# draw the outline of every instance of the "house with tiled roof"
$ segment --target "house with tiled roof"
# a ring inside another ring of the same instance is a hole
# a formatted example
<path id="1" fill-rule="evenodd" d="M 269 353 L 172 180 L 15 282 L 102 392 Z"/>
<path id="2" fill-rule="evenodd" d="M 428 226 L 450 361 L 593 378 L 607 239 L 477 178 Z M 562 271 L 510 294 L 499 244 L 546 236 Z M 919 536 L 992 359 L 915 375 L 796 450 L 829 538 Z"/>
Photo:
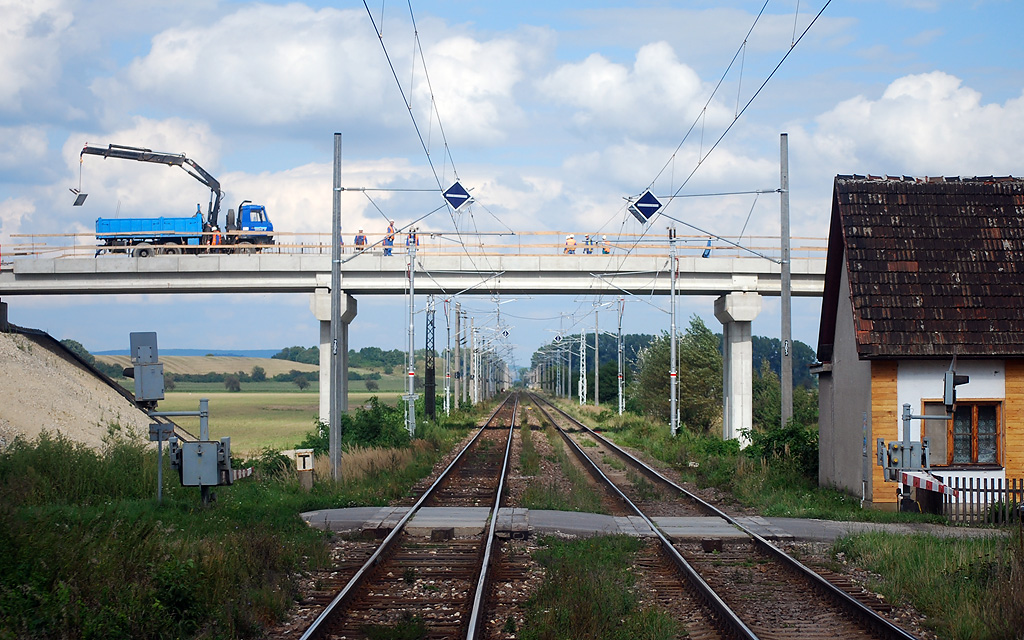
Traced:
<path id="1" fill-rule="evenodd" d="M 969 375 L 969 383 L 958 386 L 952 420 L 913 420 L 910 439 L 928 438 L 933 473 L 946 481 L 1024 478 L 1024 180 L 1012 178 L 932 178 L 837 176 L 834 183 L 824 292 L 817 349 L 820 401 L 820 483 L 863 497 L 866 504 L 882 508 L 896 507 L 896 484 L 886 481 L 875 459 L 875 441 L 901 439 L 903 404 L 909 404 L 914 415 L 944 414 L 942 380 L 955 355 L 957 373 Z"/>

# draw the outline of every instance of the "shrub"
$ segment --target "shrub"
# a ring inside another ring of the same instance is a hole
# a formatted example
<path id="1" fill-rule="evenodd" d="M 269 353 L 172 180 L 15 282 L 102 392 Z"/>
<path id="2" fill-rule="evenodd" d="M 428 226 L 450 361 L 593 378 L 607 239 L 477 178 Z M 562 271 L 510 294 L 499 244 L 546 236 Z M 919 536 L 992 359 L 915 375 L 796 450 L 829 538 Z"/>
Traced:
<path id="1" fill-rule="evenodd" d="M 225 388 L 230 392 L 237 392 L 241 391 L 241 385 L 238 375 L 230 374 L 226 375 L 224 380 Z"/>

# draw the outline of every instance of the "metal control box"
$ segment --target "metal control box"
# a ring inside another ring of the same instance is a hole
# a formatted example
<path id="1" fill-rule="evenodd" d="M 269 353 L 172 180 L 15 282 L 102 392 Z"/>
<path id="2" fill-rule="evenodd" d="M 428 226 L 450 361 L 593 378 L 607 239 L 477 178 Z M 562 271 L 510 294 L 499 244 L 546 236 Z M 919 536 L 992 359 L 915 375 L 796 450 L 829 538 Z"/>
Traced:
<path id="1" fill-rule="evenodd" d="M 130 335 L 130 353 L 131 361 L 134 365 L 145 364 L 154 364 L 158 362 L 157 336 L 156 332 L 132 332 Z"/>
<path id="2" fill-rule="evenodd" d="M 134 366 L 135 396 L 137 401 L 156 401 L 165 399 L 165 384 L 163 363 L 155 364 L 140 364 Z"/>
<path id="3" fill-rule="evenodd" d="M 216 486 L 220 484 L 220 478 L 218 460 L 218 451 L 221 443 L 216 441 L 181 442 L 181 481 L 183 486 Z"/>

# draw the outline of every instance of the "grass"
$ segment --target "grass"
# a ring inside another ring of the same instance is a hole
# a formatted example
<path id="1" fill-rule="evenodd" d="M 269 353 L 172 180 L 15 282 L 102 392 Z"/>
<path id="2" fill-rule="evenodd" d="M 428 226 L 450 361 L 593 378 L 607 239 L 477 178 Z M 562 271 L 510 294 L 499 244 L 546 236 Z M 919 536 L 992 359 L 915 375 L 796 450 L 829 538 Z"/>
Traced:
<path id="1" fill-rule="evenodd" d="M 671 436 L 667 427 L 653 424 L 643 417 L 628 415 L 608 417 L 603 426 L 603 434 L 616 442 L 645 452 L 648 456 L 666 463 L 676 469 L 684 479 L 702 487 L 714 487 L 726 492 L 745 507 L 754 508 L 765 517 L 791 517 L 880 522 L 946 522 L 941 516 L 915 513 L 902 513 L 860 508 L 859 499 L 834 489 L 817 487 L 817 477 L 811 477 L 785 459 L 767 459 L 753 460 L 741 452 L 736 441 L 724 441 L 718 436 L 691 433 L 684 427 L 676 437 Z"/>
<path id="2" fill-rule="evenodd" d="M 888 601 L 898 604 L 908 602 L 928 617 L 928 622 L 940 637 L 955 640 L 991 640 L 1022 637 L 1024 624 L 1024 531 L 1018 535 L 974 538 L 962 537 L 941 538 L 923 535 L 904 536 L 881 533 L 867 533 L 841 538 L 834 543 L 831 552 L 837 563 L 850 562 L 881 576 L 871 587 L 885 596 Z"/>
<path id="3" fill-rule="evenodd" d="M 292 448 L 300 441 L 319 415 L 319 396 L 314 392 L 297 393 L 289 391 L 258 393 L 260 394 L 220 392 L 210 393 L 175 391 L 166 393 L 166 399 L 159 403 L 159 411 L 193 411 L 198 409 L 199 399 L 206 397 L 209 401 L 209 425 L 211 438 L 232 437 L 232 453 L 239 455 L 253 455 L 266 448 L 282 450 Z M 386 403 L 395 404 L 395 399 L 387 394 L 357 394 L 349 393 L 350 412 L 363 405 L 374 395 Z M 173 419 L 192 434 L 199 436 L 199 418 L 182 417 Z"/>
<path id="4" fill-rule="evenodd" d="M 528 485 L 522 497 L 522 503 L 525 508 L 534 509 L 556 510 L 601 513 L 607 512 L 601 503 L 600 496 L 589 483 L 585 474 L 579 467 L 573 464 L 557 430 L 552 425 L 546 425 L 545 434 L 554 451 L 553 460 L 558 463 L 563 473 L 570 483 L 569 492 L 564 491 L 553 479 L 536 478 Z"/>
<path id="5" fill-rule="evenodd" d="M 175 391 L 166 394 L 166 400 L 159 402 L 159 411 L 177 411 L 196 410 L 202 396 L 209 399 L 209 430 L 211 439 L 231 437 L 233 453 L 240 455 L 254 453 L 266 448 L 282 450 L 294 447 L 310 429 L 319 412 L 319 400 L 316 394 L 286 392 L 253 394 L 229 393 L 205 394 Z M 180 425 L 194 435 L 199 436 L 199 418 L 174 418 Z"/>
<path id="6" fill-rule="evenodd" d="M 533 442 L 533 435 L 532 430 L 527 424 L 520 427 L 521 440 L 520 463 L 522 476 L 536 476 L 540 471 L 540 456 Z"/>
<path id="7" fill-rule="evenodd" d="M 545 580 L 526 604 L 526 618 L 519 636 L 525 640 L 541 640 L 561 638 L 596 638 L 619 640 L 675 638 L 679 632 L 676 622 L 663 611 L 641 607 L 630 566 L 636 554 L 646 544 L 642 540 L 626 536 L 604 536 L 572 541 L 548 537 L 541 539 L 542 548 L 533 555 L 546 570 Z"/>
<path id="8" fill-rule="evenodd" d="M 297 581 L 302 572 L 328 566 L 326 533 L 305 525 L 297 514 L 323 508 L 384 504 L 405 494 L 464 433 L 465 429 L 425 428 L 426 437 L 403 451 L 353 450 L 343 458 L 342 482 L 325 482 L 323 472 L 311 491 L 302 490 L 291 462 L 269 449 L 252 461 L 235 460 L 234 466 L 255 465 L 257 476 L 215 490 L 216 502 L 203 508 L 196 487 L 182 487 L 165 461 L 162 505 L 155 502 L 157 455 L 147 442 L 128 439 L 113 427 L 101 452 L 46 433 L 34 442 L 17 441 L 0 452 L 0 596 L 0 638 L 36 637 L 257 638 L 282 617 L 298 596 Z"/>

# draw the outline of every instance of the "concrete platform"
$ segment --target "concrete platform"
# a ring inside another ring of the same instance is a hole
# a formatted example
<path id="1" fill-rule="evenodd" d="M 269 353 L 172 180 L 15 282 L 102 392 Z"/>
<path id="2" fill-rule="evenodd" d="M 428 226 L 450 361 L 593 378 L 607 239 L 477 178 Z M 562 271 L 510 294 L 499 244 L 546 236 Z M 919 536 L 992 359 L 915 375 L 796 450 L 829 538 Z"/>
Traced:
<path id="1" fill-rule="evenodd" d="M 553 534 L 574 537 L 620 534 L 645 537 L 655 535 L 641 518 L 576 512 L 504 508 L 499 511 L 495 534 L 501 537 L 523 538 L 533 535 Z M 906 534 L 927 534 L 941 536 L 971 536 L 1000 535 L 992 530 L 918 523 L 908 524 L 888 524 L 749 516 L 736 518 L 742 525 L 769 540 L 778 541 L 798 540 L 828 542 L 845 535 L 868 531 L 883 531 Z M 315 511 L 300 514 L 310 526 L 333 531 L 384 538 L 407 513 L 408 507 L 356 507 Z M 410 530 L 417 535 L 440 537 L 454 537 L 478 535 L 488 526 L 489 509 L 484 507 L 450 508 L 422 508 L 409 524 Z M 672 540 L 737 539 L 746 534 L 721 519 L 711 517 L 658 517 L 653 520 Z"/>
<path id="2" fill-rule="evenodd" d="M 562 511 L 503 508 L 499 511 L 495 535 L 510 538 L 522 538 L 538 534 L 551 534 L 576 537 L 615 534 L 649 537 L 655 534 L 641 517 L 621 517 L 599 514 Z M 384 538 L 406 514 L 408 507 L 358 507 L 315 511 L 302 514 L 303 519 L 312 526 L 333 531 L 360 534 L 366 537 Z M 489 509 L 484 507 L 453 508 L 449 507 L 424 507 L 409 521 L 408 530 L 415 535 L 442 537 L 463 537 L 481 534 L 489 523 Z M 656 524 L 671 538 L 679 540 L 744 537 L 739 530 L 718 518 L 698 517 L 667 517 L 655 519 Z M 786 537 L 785 532 L 762 521 L 757 532 L 768 537 Z"/>

